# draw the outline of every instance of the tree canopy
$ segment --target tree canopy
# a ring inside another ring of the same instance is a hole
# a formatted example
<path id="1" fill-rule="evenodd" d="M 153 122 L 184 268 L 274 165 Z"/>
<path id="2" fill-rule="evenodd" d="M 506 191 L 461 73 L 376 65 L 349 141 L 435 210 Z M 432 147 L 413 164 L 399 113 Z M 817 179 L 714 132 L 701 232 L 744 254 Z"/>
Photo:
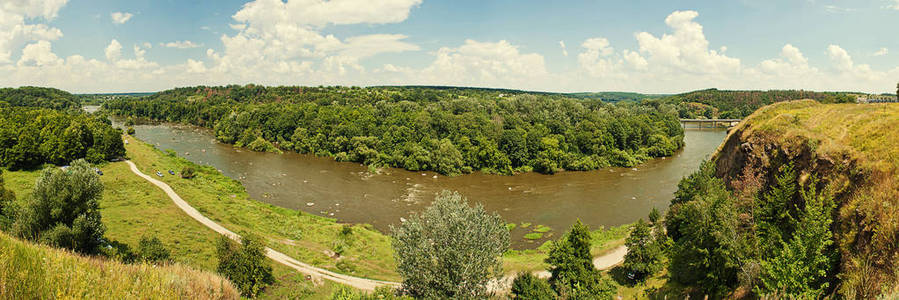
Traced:
<path id="1" fill-rule="evenodd" d="M 18 213 L 13 228 L 14 234 L 27 239 L 88 254 L 96 254 L 101 244 L 105 228 L 101 221 L 98 201 L 102 197 L 103 185 L 91 166 L 85 160 L 78 160 L 65 170 L 53 167 L 44 169 L 34 187 L 32 194 Z"/>
<path id="2" fill-rule="evenodd" d="M 420 214 L 415 214 L 398 226 L 391 228 L 391 237 L 397 263 L 397 270 L 403 278 L 403 289 L 413 297 L 429 299 L 480 299 L 488 296 L 487 283 L 492 279 L 503 275 L 501 255 L 509 248 L 510 238 L 505 223 L 499 215 L 487 213 L 481 205 L 469 206 L 460 194 L 444 191 Z"/>
<path id="3" fill-rule="evenodd" d="M 0 88 L 0 107 L 8 106 L 19 107 L 24 107 L 43 108 L 59 110 L 80 110 L 81 106 L 81 102 L 79 98 L 67 92 L 58 89 L 38 87 L 21 87 L 19 88 Z"/>
<path id="4" fill-rule="evenodd" d="M 683 146 L 683 131 L 677 119 L 673 106 L 661 103 L 611 105 L 598 100 L 582 100 L 561 95 L 534 93 L 506 93 L 492 90 L 385 87 L 358 88 L 336 87 L 267 87 L 249 85 L 241 86 L 179 88 L 143 98 L 128 98 L 106 101 L 103 106 L 115 114 L 186 123 L 213 128 L 219 141 L 270 152 L 274 147 L 378 166 L 389 166 L 415 170 L 431 170 L 446 174 L 456 174 L 480 171 L 508 174 L 518 171 L 536 171 L 550 173 L 562 170 L 590 170 L 611 166 L 633 166 L 652 157 L 667 156 Z"/>
<path id="5" fill-rule="evenodd" d="M 47 163 L 62 165 L 78 159 L 85 159 L 93 163 L 107 161 L 124 155 L 125 151 L 120 131 L 111 127 L 109 120 L 79 113 L 63 112 L 45 109 L 21 108 L 0 108 L 0 166 L 13 169 L 32 168 Z"/>

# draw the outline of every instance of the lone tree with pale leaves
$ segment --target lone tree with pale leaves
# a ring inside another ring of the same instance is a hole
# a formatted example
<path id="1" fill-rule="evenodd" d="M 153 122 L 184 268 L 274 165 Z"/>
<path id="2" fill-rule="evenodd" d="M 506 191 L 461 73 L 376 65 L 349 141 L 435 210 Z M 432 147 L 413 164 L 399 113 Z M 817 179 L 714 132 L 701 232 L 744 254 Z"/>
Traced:
<path id="1" fill-rule="evenodd" d="M 502 275 L 502 266 L 501 255 L 509 248 L 510 242 L 509 232 L 502 218 L 497 214 L 488 214 L 481 204 L 471 207 L 459 193 L 443 191 L 423 213 L 414 215 L 397 227 L 391 226 L 391 237 L 397 263 L 397 270 L 403 278 L 403 289 L 413 297 L 425 299 L 486 299 L 489 293 L 487 286 L 489 281 Z"/>

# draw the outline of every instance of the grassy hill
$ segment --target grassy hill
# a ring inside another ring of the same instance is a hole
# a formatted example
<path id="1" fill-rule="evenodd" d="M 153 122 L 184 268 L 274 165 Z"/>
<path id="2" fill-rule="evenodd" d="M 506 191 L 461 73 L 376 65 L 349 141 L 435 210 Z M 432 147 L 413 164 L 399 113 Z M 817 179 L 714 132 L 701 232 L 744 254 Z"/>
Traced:
<path id="1" fill-rule="evenodd" d="M 56 298 L 89 299 L 238 299 L 240 294 L 229 281 L 213 273 L 195 270 L 181 265 L 157 266 L 146 264 L 124 264 L 113 261 L 84 257 L 66 251 L 20 241 L 0 232 L 0 299 L 51 299 Z"/>
<path id="2" fill-rule="evenodd" d="M 833 193 L 836 209 L 832 214 L 835 249 L 833 254 L 839 257 L 836 270 L 834 292 L 849 298 L 870 298 L 896 287 L 899 280 L 899 180 L 899 104 L 823 104 L 808 100 L 769 105 L 756 112 L 732 131 L 713 159 L 716 164 L 716 175 L 722 178 L 738 199 L 745 200 L 764 193 L 770 189 L 780 166 L 790 162 L 798 172 L 800 183 L 806 184 L 810 178 L 818 178 L 818 189 L 827 189 Z"/>

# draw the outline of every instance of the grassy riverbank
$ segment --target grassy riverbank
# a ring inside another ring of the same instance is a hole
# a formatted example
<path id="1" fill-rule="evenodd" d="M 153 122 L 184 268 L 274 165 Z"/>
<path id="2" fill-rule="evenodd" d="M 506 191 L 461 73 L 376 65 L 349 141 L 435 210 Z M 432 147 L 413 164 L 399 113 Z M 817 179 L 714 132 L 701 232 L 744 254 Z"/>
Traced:
<path id="1" fill-rule="evenodd" d="M 341 273 L 362 277 L 399 281 L 394 265 L 393 254 L 388 236 L 366 225 L 339 225 L 335 220 L 267 204 L 250 199 L 243 186 L 237 181 L 227 177 L 211 167 L 199 166 L 187 160 L 159 150 L 131 137 L 125 137 L 130 141 L 126 147 L 129 158 L 145 173 L 154 176 L 157 170 L 165 175 L 160 180 L 165 181 L 189 203 L 209 218 L 236 232 L 243 230 L 254 232 L 266 238 L 270 247 L 305 262 Z M 142 235 L 157 235 L 170 250 L 177 262 L 214 272 L 216 262 L 214 245 L 217 234 L 184 214 L 161 190 L 132 173 L 123 161 L 100 166 L 104 173 L 101 177 L 105 187 L 103 198 L 100 202 L 103 221 L 108 228 L 106 237 L 135 246 Z M 326 282 L 315 285 L 293 270 L 274 263 L 277 282 L 262 298 L 327 297 L 338 285 Z M 509 251 L 503 258 L 506 273 L 546 270 L 544 260 L 549 247 L 548 242 L 538 249 Z M 629 225 L 594 231 L 593 255 L 599 255 L 621 245 L 629 230 Z M 7 188 L 15 192 L 19 200 L 28 196 L 41 171 L 4 171 Z M 189 179 L 168 175 L 168 170 L 178 171 L 187 166 L 197 169 L 197 177 Z M 332 256 L 335 251 L 343 252 L 339 259 Z"/>
<path id="2" fill-rule="evenodd" d="M 174 299 L 178 298 L 191 299 L 239 299 L 239 293 L 230 282 L 216 274 L 200 271 L 177 264 L 168 266 L 155 266 L 147 264 L 124 264 L 107 260 L 83 257 L 67 251 L 21 241 L 0 232 L 0 299 L 50 299 L 54 298 L 89 299 Z"/>

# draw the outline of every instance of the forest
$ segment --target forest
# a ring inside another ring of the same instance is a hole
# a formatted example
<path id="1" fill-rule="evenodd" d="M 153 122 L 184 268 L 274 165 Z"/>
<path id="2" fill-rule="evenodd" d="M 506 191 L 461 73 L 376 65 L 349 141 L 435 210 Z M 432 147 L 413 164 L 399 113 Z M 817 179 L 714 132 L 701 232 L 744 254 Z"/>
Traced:
<path id="1" fill-rule="evenodd" d="M 39 87 L 23 87 L 19 88 L 0 88 L 0 107 L 10 106 L 19 107 L 32 107 L 54 109 L 60 110 L 81 109 L 81 103 L 79 98 L 67 92 L 58 89 Z"/>
<path id="2" fill-rule="evenodd" d="M 340 161 L 358 162 L 377 167 L 388 166 L 417 171 L 428 170 L 450 175 L 479 171 L 504 174 L 533 171 L 551 173 L 563 170 L 590 170 L 612 166 L 633 166 L 653 157 L 669 156 L 683 146 L 683 131 L 678 121 L 674 106 L 657 101 L 644 101 L 640 103 L 607 104 L 597 100 L 584 100 L 551 94 L 508 94 L 503 90 L 444 88 L 374 87 L 268 87 L 252 85 L 251 86 L 194 87 L 169 90 L 143 98 L 104 101 L 104 108 L 114 114 L 191 124 L 212 128 L 220 141 L 257 151 L 293 151 L 333 157 Z"/>
<path id="3" fill-rule="evenodd" d="M 819 92 L 799 90 L 740 91 L 730 91 L 714 89 L 708 89 L 664 97 L 662 101 L 677 106 L 679 118 L 709 118 L 742 119 L 749 115 L 760 107 L 777 102 L 805 99 L 811 99 L 823 103 L 855 103 L 855 96 L 849 93 L 839 92 Z"/>
<path id="4" fill-rule="evenodd" d="M 125 151 L 121 138 L 121 130 L 114 129 L 108 119 L 91 116 L 81 111 L 81 103 L 78 97 L 57 89 L 33 87 L 23 87 L 15 89 L 9 88 L 0 89 L 0 166 L 11 169 L 27 169 L 41 166 L 46 163 L 64 165 L 78 159 L 86 159 L 91 162 L 96 163 L 124 156 Z"/>

